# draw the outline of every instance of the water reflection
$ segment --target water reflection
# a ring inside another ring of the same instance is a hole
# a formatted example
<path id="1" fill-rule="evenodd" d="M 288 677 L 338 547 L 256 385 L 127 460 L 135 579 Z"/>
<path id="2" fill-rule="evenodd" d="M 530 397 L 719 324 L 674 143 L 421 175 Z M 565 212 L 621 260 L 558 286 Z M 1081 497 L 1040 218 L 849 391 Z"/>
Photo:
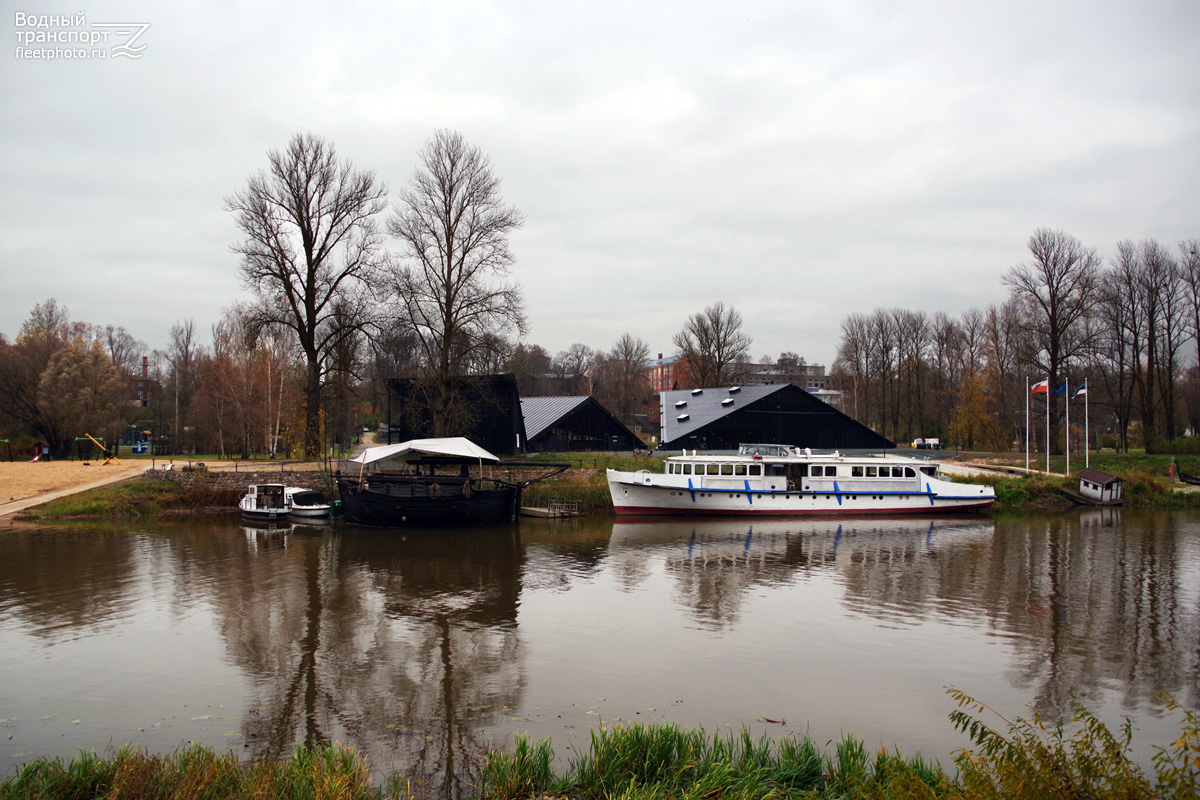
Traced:
<path id="1" fill-rule="evenodd" d="M 231 657 L 252 677 L 251 702 L 242 726 L 252 755 L 274 757 L 288 753 L 295 741 L 311 746 L 335 740 L 351 742 L 378 764 L 424 778 L 441 790 L 461 794 L 468 771 L 463 767 L 483 751 L 474 732 L 502 709 L 518 706 L 523 692 L 522 647 L 516 624 L 522 549 L 514 531 L 500 530 L 448 539 L 445 531 L 389 536 L 349 528 L 341 537 L 302 538 L 293 531 L 255 531 L 253 556 L 240 566 L 253 575 L 227 583 L 216 608 Z"/>
<path id="2" fill-rule="evenodd" d="M 937 593 L 938 564 L 970 557 L 971 549 L 989 543 L 995 526 L 990 517 L 974 515 L 962 518 L 952 517 L 844 520 L 776 520 L 747 523 L 728 520 L 626 522 L 619 519 L 614 526 L 610 549 L 626 587 L 646 579 L 653 564 L 660 559 L 676 582 L 679 601 L 693 610 L 696 621 L 710 627 L 736 626 L 743 603 L 756 588 L 785 585 L 833 571 L 844 587 L 846 607 L 875 616 L 917 620 Z"/>
<path id="3" fill-rule="evenodd" d="M 580 522 L 463 532 L 389 533 L 336 526 L 246 528 L 228 519 L 161 521 L 135 529 L 119 524 L 0 528 L 0 714 L 13 738 L 0 745 L 5 764 L 128 740 L 168 752 L 187 739 L 263 757 L 287 754 L 296 743 L 349 742 L 381 770 L 398 770 L 455 796 L 467 791 L 472 759 L 515 731 L 549 737 L 596 722 L 581 709 L 606 699 L 611 720 L 674 702 L 659 718 L 709 726 L 754 724 L 757 709 L 786 707 L 796 729 L 834 736 L 839 729 L 943 757 L 963 743 L 946 723 L 942 685 L 953 679 L 1002 706 L 1034 704 L 1042 713 L 1062 712 L 1070 699 L 1117 705 L 1146 728 L 1161 714 L 1157 693 L 1167 690 L 1191 708 L 1200 703 L 1200 523 L 1195 515 L 1126 513 L 1097 509 L 1062 515 L 879 520 Z M 90 707 L 56 717 L 44 708 L 62 694 Z M 87 693 L 64 690 L 87 678 Z"/>

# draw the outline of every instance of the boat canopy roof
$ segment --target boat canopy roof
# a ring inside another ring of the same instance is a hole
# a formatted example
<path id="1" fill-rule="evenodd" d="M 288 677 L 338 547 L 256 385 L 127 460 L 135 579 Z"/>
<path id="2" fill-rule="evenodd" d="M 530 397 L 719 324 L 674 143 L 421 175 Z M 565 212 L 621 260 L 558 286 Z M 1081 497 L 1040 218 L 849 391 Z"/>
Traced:
<path id="1" fill-rule="evenodd" d="M 359 455 L 350 459 L 351 462 L 365 464 L 413 453 L 466 458 L 496 462 L 501 459 L 463 437 L 415 439 L 400 443 L 369 448 Z"/>

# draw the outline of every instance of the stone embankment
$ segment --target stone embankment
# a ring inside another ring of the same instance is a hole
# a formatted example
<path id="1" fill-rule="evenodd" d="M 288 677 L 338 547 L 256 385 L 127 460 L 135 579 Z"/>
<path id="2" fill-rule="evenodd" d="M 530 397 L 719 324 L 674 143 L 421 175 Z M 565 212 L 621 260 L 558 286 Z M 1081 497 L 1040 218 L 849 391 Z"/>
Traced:
<path id="1" fill-rule="evenodd" d="M 219 471 L 202 468 L 164 470 L 158 469 L 147 470 L 144 474 L 144 478 L 154 480 L 168 480 L 179 484 L 184 488 L 189 490 L 197 488 L 214 489 L 235 489 L 243 491 L 251 484 L 282 483 L 289 486 L 326 491 L 332 488 L 322 473 L 310 470 L 284 471 L 278 469 L 249 471 L 245 470 L 231 471 Z"/>

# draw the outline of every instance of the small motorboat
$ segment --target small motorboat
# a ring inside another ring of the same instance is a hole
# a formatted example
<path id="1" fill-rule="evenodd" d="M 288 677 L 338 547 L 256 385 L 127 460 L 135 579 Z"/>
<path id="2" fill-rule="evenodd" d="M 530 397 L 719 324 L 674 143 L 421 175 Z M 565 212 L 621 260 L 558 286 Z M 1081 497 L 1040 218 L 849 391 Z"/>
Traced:
<path id="1" fill-rule="evenodd" d="M 286 492 L 288 488 L 281 484 L 255 484 L 248 486 L 247 494 L 243 496 L 239 502 L 239 508 L 243 517 L 249 520 L 263 521 L 267 522 L 282 521 L 287 518 L 289 511 Z"/>
<path id="2" fill-rule="evenodd" d="M 285 492 L 285 500 L 288 510 L 288 514 L 292 519 L 309 521 L 319 519 L 330 518 L 332 514 L 332 505 L 320 491 L 295 487 L 286 487 Z"/>

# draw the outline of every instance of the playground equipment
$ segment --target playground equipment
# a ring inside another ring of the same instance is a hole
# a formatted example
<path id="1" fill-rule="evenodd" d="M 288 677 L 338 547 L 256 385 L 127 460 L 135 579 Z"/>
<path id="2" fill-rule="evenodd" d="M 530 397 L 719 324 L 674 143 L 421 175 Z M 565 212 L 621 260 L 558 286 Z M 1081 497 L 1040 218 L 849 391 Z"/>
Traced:
<path id="1" fill-rule="evenodd" d="M 123 464 L 115 455 L 109 454 L 103 443 L 103 436 L 99 440 L 89 434 L 85 433 L 84 437 L 76 437 L 75 441 L 89 440 L 95 444 L 100 448 L 101 452 L 107 454 L 102 466 L 107 465 L 111 460 L 123 466 Z"/>

